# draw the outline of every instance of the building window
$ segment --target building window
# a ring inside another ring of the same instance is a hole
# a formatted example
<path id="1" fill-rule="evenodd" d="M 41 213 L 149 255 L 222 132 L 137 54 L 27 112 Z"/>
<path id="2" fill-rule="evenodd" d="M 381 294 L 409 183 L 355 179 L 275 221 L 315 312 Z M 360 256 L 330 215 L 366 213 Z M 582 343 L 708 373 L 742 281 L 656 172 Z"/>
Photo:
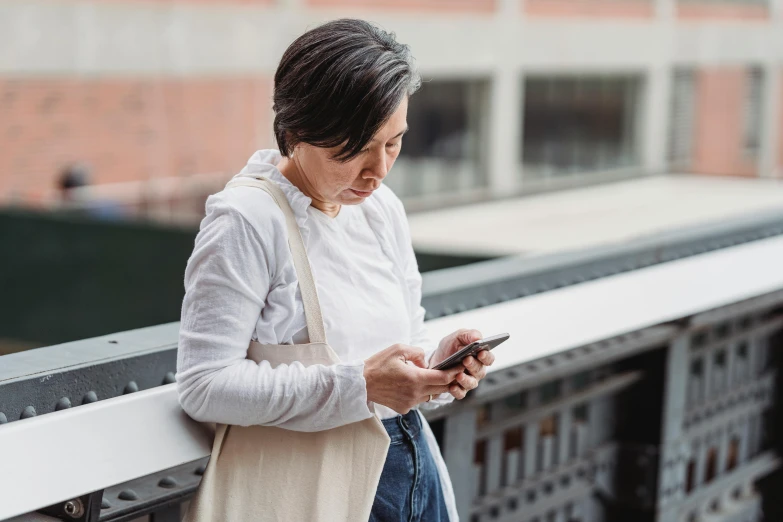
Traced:
<path id="1" fill-rule="evenodd" d="M 506 407 L 511 410 L 520 411 L 526 409 L 528 404 L 528 394 L 527 390 L 511 395 L 504 397 L 503 402 Z"/>
<path id="2" fill-rule="evenodd" d="M 691 347 L 694 349 L 698 349 L 703 347 L 707 344 L 708 336 L 708 331 L 701 331 L 694 334 L 691 341 Z"/>
<path id="3" fill-rule="evenodd" d="M 728 450 L 726 466 L 726 470 L 729 471 L 733 470 L 737 465 L 739 450 L 739 438 L 733 437 L 730 442 Z"/>
<path id="4" fill-rule="evenodd" d="M 691 361 L 689 381 L 688 386 L 688 403 L 693 404 L 702 400 L 702 396 L 704 384 L 703 378 L 704 368 L 703 358 L 697 358 Z"/>
<path id="5" fill-rule="evenodd" d="M 486 185 L 485 169 L 481 168 L 484 130 L 486 118 L 487 82 L 471 80 L 436 80 L 424 82 L 420 90 L 410 98 L 407 118 L 409 129 L 404 138 L 402 148 L 392 173 L 384 181 L 399 197 L 408 198 L 437 194 L 462 192 Z"/>
<path id="6" fill-rule="evenodd" d="M 744 109 L 744 127 L 743 138 L 745 154 L 751 158 L 756 158 L 759 153 L 763 121 L 763 85 L 764 77 L 762 68 L 753 67 L 748 72 L 746 85 Z"/>
<path id="7" fill-rule="evenodd" d="M 557 439 L 558 430 L 557 432 L 558 415 L 552 415 L 539 420 L 539 440 L 537 470 L 541 471 L 549 469 L 557 463 Z"/>
<path id="8" fill-rule="evenodd" d="M 694 113 L 695 89 L 694 72 L 690 70 L 679 70 L 674 73 L 672 84 L 672 93 L 670 109 L 670 127 L 668 148 L 669 152 L 669 160 L 672 167 L 687 168 L 691 165 L 694 130 Z"/>
<path id="9" fill-rule="evenodd" d="M 746 378 L 748 370 L 748 346 L 747 342 L 743 342 L 737 346 L 736 353 L 736 362 L 734 368 L 733 384 L 738 384 L 744 381 Z"/>
<path id="10" fill-rule="evenodd" d="M 573 409 L 572 417 L 573 421 L 571 429 L 568 454 L 570 458 L 574 458 L 581 457 L 587 449 L 588 421 L 589 408 L 587 404 L 583 404 Z"/>
<path id="11" fill-rule="evenodd" d="M 560 398 L 562 391 L 562 381 L 557 380 L 555 381 L 551 381 L 540 386 L 539 390 L 540 396 L 540 404 L 546 404 L 551 402 Z"/>
<path id="12" fill-rule="evenodd" d="M 596 171 L 604 171 L 637 165 L 637 115 L 639 108 L 639 77 L 600 76 L 582 77 L 555 76 L 551 77 L 533 77 L 525 79 L 522 157 L 526 176 L 547 178 Z"/>
<path id="13" fill-rule="evenodd" d="M 540 437 L 543 438 L 557 435 L 557 415 L 551 415 L 540 420 L 539 427 L 540 427 L 539 432 Z"/>
<path id="14" fill-rule="evenodd" d="M 476 414 L 476 427 L 481 428 L 488 424 L 490 420 L 490 411 L 491 403 L 486 403 L 477 409 Z"/>
<path id="15" fill-rule="evenodd" d="M 717 448 L 710 448 L 707 455 L 707 458 L 705 474 L 705 483 L 711 482 L 715 477 L 717 473 Z"/>
<path id="16" fill-rule="evenodd" d="M 686 476 L 685 493 L 688 494 L 693 490 L 695 486 L 696 464 L 697 464 L 695 459 L 691 459 L 688 463 L 686 472 Z"/>
<path id="17" fill-rule="evenodd" d="M 577 392 L 582 390 L 586 388 L 590 385 L 591 381 L 591 371 L 584 371 L 576 374 L 571 378 L 571 387 L 573 392 Z"/>
<path id="18" fill-rule="evenodd" d="M 501 485 L 506 486 L 512 485 L 522 475 L 521 471 L 523 464 L 523 444 L 524 440 L 523 435 L 524 432 L 522 427 L 518 427 L 504 432 L 503 453 L 503 459 L 501 463 Z"/>
<path id="19" fill-rule="evenodd" d="M 724 339 L 728 337 L 731 333 L 731 326 L 728 322 L 724 322 L 717 325 L 714 330 L 715 338 L 718 339 Z"/>
<path id="20" fill-rule="evenodd" d="M 713 376 L 713 392 L 719 392 L 725 388 L 726 382 L 726 350 L 720 349 L 714 355 L 714 366 L 712 370 Z"/>
<path id="21" fill-rule="evenodd" d="M 474 450 L 474 456 L 473 460 L 474 468 L 474 475 L 476 482 L 476 496 L 479 497 L 486 494 L 486 440 L 479 440 L 475 443 Z"/>

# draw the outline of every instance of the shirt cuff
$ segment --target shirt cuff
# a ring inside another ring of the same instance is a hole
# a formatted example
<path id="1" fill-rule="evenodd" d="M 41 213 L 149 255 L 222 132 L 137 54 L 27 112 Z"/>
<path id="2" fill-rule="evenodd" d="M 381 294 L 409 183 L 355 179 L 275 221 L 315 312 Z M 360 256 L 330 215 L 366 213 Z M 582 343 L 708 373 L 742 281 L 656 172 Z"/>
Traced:
<path id="1" fill-rule="evenodd" d="M 363 374 L 364 368 L 364 361 L 360 359 L 358 360 L 335 365 L 335 371 L 338 378 L 337 380 L 341 405 L 341 414 L 344 420 L 344 424 L 348 424 L 370 418 L 374 413 L 373 403 L 367 400 L 366 381 Z"/>

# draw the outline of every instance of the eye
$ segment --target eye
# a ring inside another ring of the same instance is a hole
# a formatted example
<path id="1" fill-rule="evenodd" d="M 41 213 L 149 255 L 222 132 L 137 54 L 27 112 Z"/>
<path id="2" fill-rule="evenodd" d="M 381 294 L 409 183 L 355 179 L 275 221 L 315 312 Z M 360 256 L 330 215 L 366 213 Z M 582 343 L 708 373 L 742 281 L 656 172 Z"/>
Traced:
<path id="1" fill-rule="evenodd" d="M 401 145 L 401 141 L 399 141 L 399 142 L 387 144 L 387 147 L 393 149 L 399 148 Z"/>

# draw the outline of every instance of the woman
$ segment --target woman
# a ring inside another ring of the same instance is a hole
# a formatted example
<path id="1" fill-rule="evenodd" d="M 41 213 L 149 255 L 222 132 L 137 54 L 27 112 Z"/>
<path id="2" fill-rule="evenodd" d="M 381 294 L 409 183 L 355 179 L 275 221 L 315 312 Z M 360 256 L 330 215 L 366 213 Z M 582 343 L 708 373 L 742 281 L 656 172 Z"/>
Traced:
<path id="1" fill-rule="evenodd" d="M 383 448 L 376 474 L 368 473 L 370 520 L 457 521 L 450 480 L 432 432 L 420 412 L 462 398 L 478 384 L 495 358 L 486 350 L 455 368 L 444 371 L 427 369 L 481 336 L 477 330 L 460 330 L 442 339 L 436 349 L 427 341 L 421 297 L 421 283 L 401 202 L 382 183 L 399 153 L 406 124 L 408 98 L 421 84 L 408 49 L 391 35 L 362 20 L 338 20 L 305 33 L 287 48 L 274 77 L 274 131 L 279 150 L 258 150 L 225 191 L 210 197 L 185 275 L 186 293 L 182 308 L 177 380 L 181 406 L 195 420 L 239 427 L 266 427 L 247 436 L 256 437 L 274 427 L 289 431 L 274 440 L 282 444 L 308 433 L 332 433 L 368 422 L 383 423 Z M 271 363 L 247 347 L 251 346 L 302 347 L 322 346 L 335 352 L 334 364 Z M 306 442 L 296 450 L 282 449 L 294 456 L 314 445 Z M 300 234 L 306 253 L 297 254 L 296 243 Z M 249 459 L 239 456 L 235 467 Z M 234 484 L 247 487 L 248 478 Z M 307 282 L 311 268 L 314 286 Z M 232 470 L 220 480 L 230 481 Z"/>

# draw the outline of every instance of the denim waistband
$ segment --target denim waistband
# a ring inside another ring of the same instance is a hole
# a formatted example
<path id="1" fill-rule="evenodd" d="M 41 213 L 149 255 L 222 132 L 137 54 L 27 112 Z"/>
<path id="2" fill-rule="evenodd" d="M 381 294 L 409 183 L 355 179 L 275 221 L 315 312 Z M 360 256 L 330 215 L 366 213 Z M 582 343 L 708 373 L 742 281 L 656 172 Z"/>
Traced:
<path id="1" fill-rule="evenodd" d="M 395 417 L 381 420 L 391 440 L 390 443 L 393 444 L 402 442 L 406 438 L 411 439 L 416 437 L 420 432 L 422 428 L 418 410 L 413 409 L 404 415 L 399 415 Z"/>

